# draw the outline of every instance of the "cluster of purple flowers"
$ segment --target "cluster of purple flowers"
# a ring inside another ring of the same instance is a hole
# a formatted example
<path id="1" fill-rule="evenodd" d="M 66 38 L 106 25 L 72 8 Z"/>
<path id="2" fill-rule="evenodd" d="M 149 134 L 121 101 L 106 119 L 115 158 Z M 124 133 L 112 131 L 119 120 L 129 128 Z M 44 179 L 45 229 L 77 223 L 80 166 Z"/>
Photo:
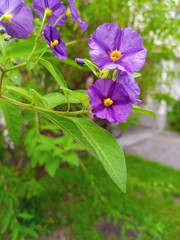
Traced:
<path id="1" fill-rule="evenodd" d="M 145 62 L 147 51 L 143 47 L 143 40 L 139 33 L 131 28 L 120 29 L 116 24 L 111 23 L 107 23 L 98 27 L 94 35 L 92 35 L 89 41 L 90 52 L 90 56 L 92 60 L 98 67 L 101 71 L 104 67 L 109 70 L 116 70 L 116 81 L 109 79 L 100 79 L 95 82 L 88 90 L 88 94 L 90 99 L 90 103 L 92 107 L 92 113 L 98 117 L 103 119 L 107 119 L 109 122 L 113 122 L 117 123 L 125 121 L 129 115 L 132 108 L 132 103 L 138 104 L 142 102 L 138 98 L 140 94 L 140 90 L 138 85 L 134 79 L 130 74 L 141 69 Z"/>
<path id="2" fill-rule="evenodd" d="M 108 23 L 98 26 L 94 35 L 92 35 L 88 43 L 90 48 L 90 56 L 92 60 L 98 67 L 101 70 L 105 68 L 109 70 L 116 70 L 116 81 L 109 79 L 98 79 L 88 90 L 93 115 L 94 113 L 98 118 L 106 119 L 110 122 L 118 123 L 126 120 L 132 108 L 132 103 L 138 104 L 142 102 L 138 98 L 140 94 L 140 90 L 138 85 L 130 74 L 140 70 L 143 66 L 145 62 L 147 51 L 143 47 L 143 40 L 139 33 L 131 28 L 120 29 L 116 24 Z M 67 13 L 67 7 L 59 0 L 33 0 L 33 6 L 34 10 L 40 18 L 44 20 L 47 19 L 49 24 L 44 27 L 44 37 L 50 48 L 59 59 L 64 60 L 67 58 L 66 45 L 62 40 L 58 31 L 55 26 L 58 25 L 64 25 L 67 18 L 64 13 Z M 33 17 L 32 10 L 26 6 L 23 0 L 0 0 L 0 25 L 4 27 L 7 33 L 13 38 L 27 38 L 33 29 Z M 75 0 L 68 0 L 70 12 L 70 14 L 74 21 L 78 23 L 80 27 L 84 30 L 88 29 L 88 24 L 82 21 L 76 8 L 75 7 Z"/>
<path id="3" fill-rule="evenodd" d="M 7 33 L 13 38 L 27 38 L 33 30 L 33 17 L 32 10 L 26 6 L 23 0 L 0 0 L 0 25 L 4 27 Z M 67 7 L 59 0 L 33 0 L 33 6 L 34 10 L 38 15 L 42 19 L 45 15 L 48 19 L 48 21 L 51 28 L 46 28 L 46 31 L 50 30 L 55 29 L 55 25 L 64 25 L 67 17 L 63 15 L 67 12 Z M 70 14 L 74 21 L 78 23 L 80 27 L 84 30 L 88 29 L 88 24 L 82 21 L 75 6 L 75 0 L 68 0 L 70 10 Z M 58 48 L 56 44 L 52 49 Z M 62 47 L 62 41 L 59 42 L 60 46 Z M 52 30 L 56 32 L 56 30 Z"/>

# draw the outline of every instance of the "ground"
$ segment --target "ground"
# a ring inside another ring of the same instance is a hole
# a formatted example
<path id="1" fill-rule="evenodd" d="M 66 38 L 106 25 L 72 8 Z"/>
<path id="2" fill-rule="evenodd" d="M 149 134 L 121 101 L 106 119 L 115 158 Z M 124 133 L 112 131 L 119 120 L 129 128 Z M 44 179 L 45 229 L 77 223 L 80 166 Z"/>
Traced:
<path id="1" fill-rule="evenodd" d="M 173 167 L 177 169 L 180 169 L 180 134 L 175 132 L 168 131 L 158 132 L 154 132 L 150 129 L 140 127 L 142 128 L 131 128 L 131 130 L 123 135 L 122 137 L 118 138 L 118 142 L 122 145 L 125 152 L 130 153 L 137 154 L 149 160 L 160 162 L 166 165 Z"/>

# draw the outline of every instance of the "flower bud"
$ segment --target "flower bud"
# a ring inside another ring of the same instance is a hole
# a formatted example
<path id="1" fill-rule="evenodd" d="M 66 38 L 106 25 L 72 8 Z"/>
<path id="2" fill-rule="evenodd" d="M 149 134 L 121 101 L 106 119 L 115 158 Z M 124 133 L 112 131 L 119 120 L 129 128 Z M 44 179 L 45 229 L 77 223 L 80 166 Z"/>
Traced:
<path id="1" fill-rule="evenodd" d="M 84 59 L 82 58 L 76 58 L 75 61 L 78 65 L 82 66 L 86 63 L 84 63 Z"/>
<path id="2" fill-rule="evenodd" d="M 4 41 L 8 41 L 11 40 L 11 37 L 7 35 L 4 37 Z"/>
<path id="3" fill-rule="evenodd" d="M 13 60 L 12 63 L 14 65 L 18 65 L 18 61 L 17 60 Z"/>
<path id="4" fill-rule="evenodd" d="M 0 26 L 0 35 L 5 33 L 6 32 L 5 28 Z"/>

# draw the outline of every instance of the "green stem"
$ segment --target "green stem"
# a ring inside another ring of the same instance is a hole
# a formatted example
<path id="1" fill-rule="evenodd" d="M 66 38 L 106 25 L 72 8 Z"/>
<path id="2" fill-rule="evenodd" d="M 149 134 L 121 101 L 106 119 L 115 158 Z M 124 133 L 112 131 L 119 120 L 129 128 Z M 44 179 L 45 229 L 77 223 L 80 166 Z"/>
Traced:
<path id="1" fill-rule="evenodd" d="M 18 106 L 31 110 L 36 110 L 52 113 L 60 116 L 63 115 L 74 115 L 85 114 L 89 113 L 89 110 L 82 110 L 71 112 L 53 111 L 55 110 L 45 109 L 45 108 L 30 104 L 26 104 L 15 100 L 5 96 L 2 96 L 0 97 L 8 101 L 13 103 Z"/>
<path id="2" fill-rule="evenodd" d="M 38 112 L 35 112 L 35 124 L 37 136 L 39 133 L 39 119 Z"/>
<path id="3" fill-rule="evenodd" d="M 37 47 L 39 39 L 41 38 L 41 33 L 43 29 L 46 19 L 47 15 L 45 13 L 41 24 L 41 26 L 39 32 L 35 41 L 34 46 L 31 53 L 30 54 L 28 58 L 28 60 L 30 60 L 34 53 Z"/>
<path id="4" fill-rule="evenodd" d="M 30 60 L 34 53 L 37 47 L 38 43 L 38 38 L 36 38 L 33 48 L 28 58 L 28 60 Z"/>
<path id="5" fill-rule="evenodd" d="M 45 13 L 41 24 L 40 30 L 38 36 L 39 38 L 41 35 L 41 33 L 43 29 L 47 16 Z"/>
<path id="6" fill-rule="evenodd" d="M 48 48 L 48 46 L 46 46 L 46 47 L 43 51 L 38 58 L 36 62 L 36 64 L 39 60 L 44 54 L 47 50 Z"/>
<path id="7" fill-rule="evenodd" d="M 26 62 L 24 62 L 22 63 L 17 65 L 10 68 L 5 69 L 4 72 L 8 72 L 18 68 L 22 67 L 26 65 Z"/>
<path id="8" fill-rule="evenodd" d="M 0 98 L 1 96 L 1 91 L 3 80 L 3 76 L 4 78 L 5 71 L 1 70 L 0 81 Z"/>

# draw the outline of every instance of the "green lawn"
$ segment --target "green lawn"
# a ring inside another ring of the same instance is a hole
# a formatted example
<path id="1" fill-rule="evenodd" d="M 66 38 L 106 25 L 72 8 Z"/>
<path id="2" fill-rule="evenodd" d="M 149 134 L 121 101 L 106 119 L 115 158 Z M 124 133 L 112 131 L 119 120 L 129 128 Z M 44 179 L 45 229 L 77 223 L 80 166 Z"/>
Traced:
<path id="1" fill-rule="evenodd" d="M 127 190 L 126 194 L 122 193 L 109 178 L 99 162 L 89 157 L 83 161 L 83 168 L 74 168 L 64 167 L 56 174 L 55 181 L 50 181 L 49 177 L 43 179 L 46 190 L 40 200 L 41 209 L 39 210 L 41 214 L 41 225 L 45 227 L 58 228 L 69 226 L 72 230 L 72 240 L 105 240 L 100 231 L 97 230 L 97 223 L 103 219 L 108 222 L 113 219 L 115 230 L 120 223 L 121 240 L 134 239 L 139 240 L 178 240 L 180 235 L 178 232 L 178 225 L 180 225 L 180 188 L 179 190 L 180 176 L 179 172 L 173 169 L 154 162 L 147 161 L 135 155 L 126 155 L 128 172 Z M 112 236 L 107 239 L 117 239 Z M 129 236 L 135 236 L 133 239 Z"/>

